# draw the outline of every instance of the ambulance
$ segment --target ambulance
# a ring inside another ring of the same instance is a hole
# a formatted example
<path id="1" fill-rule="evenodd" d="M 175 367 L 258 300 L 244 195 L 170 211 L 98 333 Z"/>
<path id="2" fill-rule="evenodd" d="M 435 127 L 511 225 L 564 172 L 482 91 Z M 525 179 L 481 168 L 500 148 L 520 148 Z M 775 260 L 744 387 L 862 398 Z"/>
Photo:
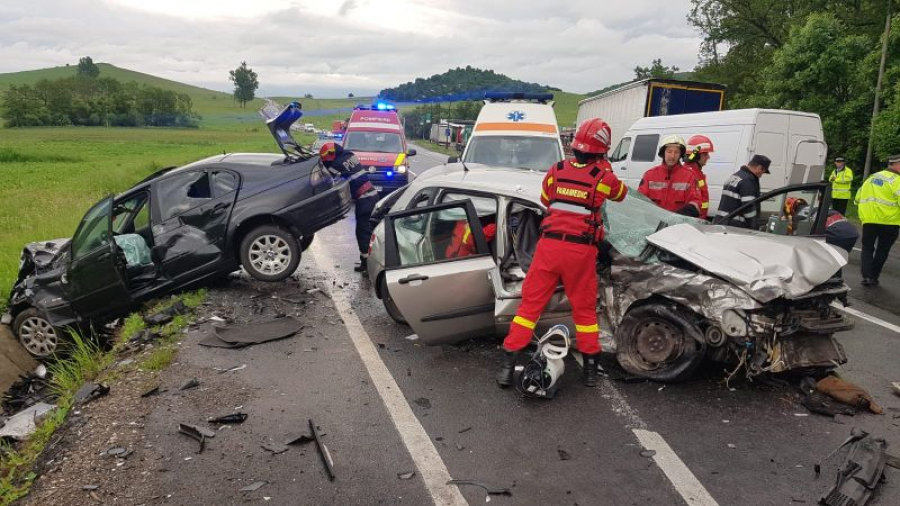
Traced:
<path id="1" fill-rule="evenodd" d="M 493 166 L 519 168 L 546 172 L 551 166 L 564 158 L 557 120 L 553 108 L 552 93 L 489 92 L 485 96 L 485 102 L 478 116 L 471 135 L 462 156 L 462 163 L 475 163 Z"/>
<path id="2" fill-rule="evenodd" d="M 408 148 L 398 113 L 393 105 L 379 102 L 371 106 L 356 106 L 348 120 L 342 143 L 343 147 L 353 152 L 367 171 L 369 179 L 378 191 L 384 195 L 408 184 L 411 178 L 407 158 L 416 154 L 416 150 Z"/>

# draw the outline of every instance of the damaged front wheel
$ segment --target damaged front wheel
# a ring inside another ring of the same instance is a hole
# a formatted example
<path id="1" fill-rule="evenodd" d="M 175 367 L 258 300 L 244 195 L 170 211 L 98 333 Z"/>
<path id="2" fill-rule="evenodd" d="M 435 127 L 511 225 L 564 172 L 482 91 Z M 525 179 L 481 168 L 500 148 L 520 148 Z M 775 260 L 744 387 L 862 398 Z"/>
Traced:
<path id="1" fill-rule="evenodd" d="M 59 348 L 61 331 L 56 328 L 35 308 L 29 308 L 18 314 L 14 321 L 13 329 L 21 344 L 32 356 L 42 359 L 52 356 Z"/>
<path id="2" fill-rule="evenodd" d="M 627 313 L 616 332 L 617 358 L 620 365 L 630 373 L 657 381 L 668 382 L 676 382 L 685 380 L 690 377 L 700 364 L 705 356 L 705 345 L 702 341 L 702 334 L 694 319 L 679 313 L 677 308 L 671 305 L 655 303 L 634 308 Z"/>

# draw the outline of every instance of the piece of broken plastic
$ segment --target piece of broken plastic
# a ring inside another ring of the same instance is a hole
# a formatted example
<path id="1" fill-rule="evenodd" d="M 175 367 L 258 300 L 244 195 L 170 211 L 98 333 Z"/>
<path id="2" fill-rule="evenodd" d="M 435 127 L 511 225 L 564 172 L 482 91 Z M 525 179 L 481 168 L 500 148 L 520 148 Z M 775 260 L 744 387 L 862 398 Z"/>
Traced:
<path id="1" fill-rule="evenodd" d="M 416 473 L 414 472 L 407 472 L 403 473 L 398 473 L 398 478 L 402 480 L 408 480 L 414 477 Z"/>
<path id="2" fill-rule="evenodd" d="M 187 390 L 198 387 L 200 385 L 199 380 L 195 379 L 197 378 L 192 378 L 192 379 L 185 381 L 178 389 L 182 391 Z"/>
<path id="3" fill-rule="evenodd" d="M 9 437 L 18 440 L 24 440 L 36 430 L 39 421 L 56 406 L 41 402 L 24 410 L 9 418 L 0 430 L 0 437 Z"/>
<path id="4" fill-rule="evenodd" d="M 254 491 L 258 490 L 267 484 L 269 482 L 263 481 L 258 481 L 240 489 L 238 490 L 243 491 Z"/>
<path id="5" fill-rule="evenodd" d="M 198 453 L 202 453 L 205 448 L 205 443 L 206 439 L 215 437 L 215 432 L 203 427 L 191 424 L 179 423 L 179 433 L 186 435 L 199 442 L 200 445 Z"/>
<path id="6" fill-rule="evenodd" d="M 76 405 L 85 404 L 90 402 L 109 393 L 110 387 L 101 383 L 88 382 L 83 385 L 76 392 L 73 397 L 73 403 Z"/>
<path id="7" fill-rule="evenodd" d="M 239 412 L 231 414 L 213 418 L 208 419 L 208 423 L 227 424 L 238 424 L 242 423 L 248 419 L 248 414 Z"/>
<path id="8" fill-rule="evenodd" d="M 492 486 L 474 480 L 452 479 L 447 482 L 448 485 L 453 485 L 462 486 L 466 485 L 479 487 L 483 489 L 490 495 L 499 495 L 512 496 L 511 491 L 507 488 Z"/>
<path id="9" fill-rule="evenodd" d="M 285 452 L 289 450 L 288 446 L 284 444 L 272 441 L 267 441 L 261 444 L 262 448 L 275 454 L 279 454 Z"/>

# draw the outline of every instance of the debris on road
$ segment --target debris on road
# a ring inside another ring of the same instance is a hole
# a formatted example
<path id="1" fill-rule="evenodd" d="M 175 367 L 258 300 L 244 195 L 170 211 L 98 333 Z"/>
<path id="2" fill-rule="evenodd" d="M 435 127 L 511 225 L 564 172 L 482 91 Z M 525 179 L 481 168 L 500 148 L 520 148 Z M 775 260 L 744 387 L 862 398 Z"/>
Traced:
<path id="1" fill-rule="evenodd" d="M 55 406 L 41 402 L 23 410 L 9 418 L 0 430 L 0 437 L 9 437 L 18 440 L 23 440 L 36 431 L 37 424 L 44 416 L 55 408 Z"/>
<path id="2" fill-rule="evenodd" d="M 220 326 L 214 327 L 214 334 L 208 336 L 200 341 L 200 345 L 211 347 L 232 348 L 238 348 L 292 337 L 305 327 L 297 318 L 289 316 L 280 318 L 272 318 L 266 321 L 252 323 L 244 325 Z"/>
<path id="3" fill-rule="evenodd" d="M 459 434 L 462 434 L 472 430 L 472 427 L 470 426 L 458 431 Z"/>
<path id="4" fill-rule="evenodd" d="M 199 387 L 200 383 L 198 379 L 193 378 L 184 382 L 179 388 L 180 391 L 184 391 Z"/>
<path id="5" fill-rule="evenodd" d="M 242 365 L 224 369 L 215 367 L 213 369 L 217 371 L 221 374 L 239 371 L 244 369 L 248 366 L 246 364 L 242 364 Z"/>
<path id="6" fill-rule="evenodd" d="M 657 452 L 654 450 L 644 450 L 640 452 L 640 456 L 641 456 L 645 458 L 651 458 L 655 456 Z"/>
<path id="7" fill-rule="evenodd" d="M 269 483 L 265 481 L 258 481 L 240 489 L 238 491 L 246 492 L 250 492 L 258 490 Z"/>
<path id="8" fill-rule="evenodd" d="M 141 394 L 141 398 L 145 398 L 149 397 L 168 391 L 164 389 L 161 390 L 159 385 L 157 385 Z"/>
<path id="9" fill-rule="evenodd" d="M 891 459 L 895 460 L 886 453 L 887 443 L 883 438 L 876 438 L 865 432 L 854 429 L 848 442 L 841 446 L 849 445 L 848 453 L 842 466 L 838 469 L 835 483 L 820 500 L 820 504 L 827 506 L 842 506 L 849 505 L 862 506 L 870 500 L 877 487 L 884 480 L 885 468 Z"/>
<path id="10" fill-rule="evenodd" d="M 277 455 L 278 454 L 286 452 L 290 449 L 287 445 L 280 443 L 272 441 L 266 441 L 261 444 L 262 448 Z"/>
<path id="11" fill-rule="evenodd" d="M 397 473 L 398 479 L 404 480 L 408 480 L 414 477 L 416 473 L 414 472 L 406 472 L 402 473 Z"/>
<path id="12" fill-rule="evenodd" d="M 566 461 L 571 460 L 571 457 L 569 453 L 564 450 L 560 449 L 557 450 L 558 454 L 558 457 L 560 461 Z"/>
<path id="13" fill-rule="evenodd" d="M 818 391 L 826 394 L 838 401 L 854 407 L 867 409 L 876 414 L 883 414 L 883 410 L 865 390 L 856 385 L 836 376 L 830 375 L 820 380 L 817 384 Z"/>
<path id="14" fill-rule="evenodd" d="M 891 385 L 893 389 L 895 394 L 900 395 L 900 382 L 892 382 Z"/>
<path id="15" fill-rule="evenodd" d="M 315 441 L 314 437 L 304 434 L 297 435 L 289 435 L 287 439 L 284 444 L 287 445 L 301 445 L 309 443 Z"/>
<path id="16" fill-rule="evenodd" d="M 800 387 L 801 395 L 799 403 L 813 413 L 834 417 L 840 415 L 854 416 L 857 413 L 855 407 L 851 407 L 838 402 L 834 399 L 819 390 L 815 379 L 811 377 L 806 377 L 801 380 Z"/>
<path id="17" fill-rule="evenodd" d="M 101 383 L 88 382 L 83 385 L 76 392 L 73 397 L 73 405 L 79 405 L 86 404 L 100 397 L 107 395 L 110 391 L 110 387 Z"/>
<path id="18" fill-rule="evenodd" d="M 179 433 L 186 435 L 198 441 L 200 445 L 198 454 L 202 453 L 205 448 L 205 443 L 206 439 L 210 439 L 215 437 L 215 432 L 205 428 L 190 424 L 180 423 L 179 426 Z"/>
<path id="19" fill-rule="evenodd" d="M 182 315 L 189 312 L 189 308 L 185 305 L 183 301 L 179 300 L 167 308 L 152 315 L 146 316 L 144 318 L 144 322 L 149 326 L 155 326 L 167 324 L 173 320 L 175 316 Z"/>
<path id="20" fill-rule="evenodd" d="M 90 484 L 88 485 L 84 485 L 80 488 L 85 491 L 92 491 L 97 490 L 99 489 L 99 485 L 94 484 Z"/>
<path id="21" fill-rule="evenodd" d="M 431 402 L 428 398 L 421 397 L 414 400 L 414 403 L 423 408 L 428 409 L 432 407 Z"/>
<path id="22" fill-rule="evenodd" d="M 248 416 L 246 413 L 237 412 L 239 413 L 236 413 L 208 419 L 208 423 L 223 424 L 238 424 L 242 423 L 247 420 Z"/>
<path id="23" fill-rule="evenodd" d="M 320 435 L 312 419 L 308 420 L 311 433 L 315 441 L 318 450 L 324 464 L 330 481 L 334 481 L 335 477 L 333 460 L 327 448 L 321 440 Z"/>
<path id="24" fill-rule="evenodd" d="M 467 486 L 476 486 L 485 490 L 488 495 L 497 495 L 512 496 L 511 491 L 507 488 L 497 487 L 472 480 L 458 479 L 452 479 L 447 482 L 448 485 Z"/>
<path id="25" fill-rule="evenodd" d="M 41 402 L 50 395 L 49 382 L 46 378 L 46 367 L 39 365 L 37 369 L 32 373 L 22 376 L 12 384 L 3 396 L 2 406 L 5 413 L 15 413 Z"/>

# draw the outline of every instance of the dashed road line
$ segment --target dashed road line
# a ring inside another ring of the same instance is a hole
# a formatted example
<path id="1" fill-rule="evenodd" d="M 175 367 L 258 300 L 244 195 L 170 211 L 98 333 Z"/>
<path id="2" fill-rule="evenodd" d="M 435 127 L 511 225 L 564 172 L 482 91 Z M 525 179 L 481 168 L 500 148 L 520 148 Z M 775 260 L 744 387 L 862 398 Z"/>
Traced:
<path id="1" fill-rule="evenodd" d="M 882 327 L 893 332 L 900 334 L 900 326 L 893 324 L 881 319 L 867 314 L 863 312 L 849 307 L 845 307 L 837 302 L 833 302 L 832 307 L 851 315 L 865 320 Z"/>
<path id="2" fill-rule="evenodd" d="M 455 506 L 468 504 L 456 486 L 446 484 L 452 477 L 425 429 L 419 422 L 403 395 L 403 393 L 379 355 L 370 337 L 352 308 L 351 302 L 345 292 L 330 292 L 331 297 L 357 351 L 402 440 L 417 468 L 435 504 Z M 314 263 L 322 270 L 336 277 L 336 271 L 330 266 L 335 264 L 319 242 L 313 242 L 309 250 Z"/>
<path id="3" fill-rule="evenodd" d="M 653 459 L 665 474 L 688 505 L 695 506 L 719 506 L 716 502 L 695 476 L 679 458 L 659 433 L 641 429 L 633 429 L 633 432 L 645 449 L 654 451 Z"/>

